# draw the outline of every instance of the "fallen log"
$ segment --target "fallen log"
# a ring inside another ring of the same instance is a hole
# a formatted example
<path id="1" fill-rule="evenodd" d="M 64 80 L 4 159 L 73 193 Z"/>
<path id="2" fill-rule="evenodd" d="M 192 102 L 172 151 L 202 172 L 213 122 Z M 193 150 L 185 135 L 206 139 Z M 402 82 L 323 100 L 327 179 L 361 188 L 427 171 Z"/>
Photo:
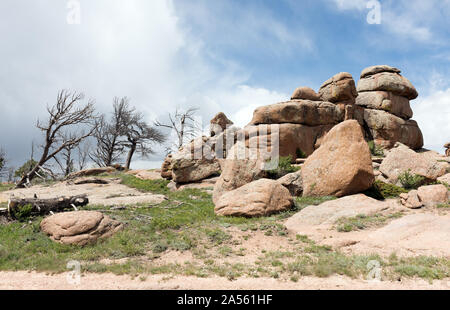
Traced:
<path id="1" fill-rule="evenodd" d="M 68 197 L 53 198 L 49 199 L 27 198 L 11 198 L 8 204 L 8 209 L 7 209 L 9 216 L 15 219 L 18 219 L 18 217 L 29 216 L 45 215 L 49 214 L 53 212 L 60 212 L 71 209 L 72 210 L 77 210 L 77 207 L 81 207 L 87 205 L 89 201 L 86 195 L 82 195 L 78 196 Z"/>
<path id="2" fill-rule="evenodd" d="M 73 184 L 77 185 L 92 184 L 96 184 L 105 185 L 109 184 L 109 182 L 105 180 L 99 179 L 88 179 L 84 180 L 77 181 Z"/>

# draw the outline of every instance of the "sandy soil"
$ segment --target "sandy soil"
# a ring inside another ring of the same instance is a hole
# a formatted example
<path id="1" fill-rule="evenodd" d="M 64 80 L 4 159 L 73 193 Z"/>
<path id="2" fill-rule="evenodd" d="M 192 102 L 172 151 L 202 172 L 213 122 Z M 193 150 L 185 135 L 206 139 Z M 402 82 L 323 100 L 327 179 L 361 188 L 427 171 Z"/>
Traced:
<path id="1" fill-rule="evenodd" d="M 333 276 L 325 279 L 312 277 L 301 277 L 298 282 L 276 280 L 271 278 L 243 278 L 233 281 L 218 277 L 208 278 L 184 277 L 150 276 L 145 279 L 141 278 L 133 279 L 129 276 L 118 276 L 111 274 L 86 274 L 81 277 L 79 284 L 67 280 L 69 274 L 48 275 L 40 273 L 28 272 L 0 272 L 0 290 L 16 289 L 41 290 L 45 289 L 80 290 L 93 290 L 104 289 L 108 290 L 125 289 L 150 290 L 226 290 L 330 290 L 373 290 L 377 289 L 396 290 L 420 290 L 425 289 L 450 290 L 450 279 L 429 282 L 421 279 L 407 279 L 395 282 L 381 281 L 382 282 L 353 279 L 341 276 Z"/>
<path id="2" fill-rule="evenodd" d="M 63 182 L 55 184 L 51 186 L 33 186 L 32 188 L 22 189 L 17 189 L 0 193 L 0 202 L 6 202 L 13 194 L 15 197 L 32 198 L 35 193 L 40 198 L 53 198 L 56 196 L 73 196 L 85 194 L 88 196 L 90 204 L 95 205 L 115 206 L 120 205 L 132 205 L 142 203 L 158 204 L 165 200 L 166 196 L 139 192 L 138 190 L 119 184 L 121 179 L 104 179 L 110 183 L 105 185 L 99 184 L 92 184 L 74 185 L 73 182 Z M 75 180 L 75 181 L 82 180 L 83 178 Z"/>

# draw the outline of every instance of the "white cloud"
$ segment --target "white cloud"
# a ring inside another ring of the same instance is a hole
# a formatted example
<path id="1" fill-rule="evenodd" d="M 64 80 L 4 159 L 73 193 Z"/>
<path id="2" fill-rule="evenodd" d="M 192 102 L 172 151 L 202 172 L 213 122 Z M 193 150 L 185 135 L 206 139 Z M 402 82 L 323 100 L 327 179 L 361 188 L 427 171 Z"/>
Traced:
<path id="1" fill-rule="evenodd" d="M 418 123 L 423 133 L 424 137 L 425 147 L 431 149 L 442 152 L 444 143 L 450 142 L 450 88 L 434 92 L 430 95 L 425 97 L 419 97 L 412 105 L 414 112 L 414 118 Z"/>
<path id="2" fill-rule="evenodd" d="M 223 111 L 238 124 L 242 125 L 250 120 L 255 106 L 276 102 L 284 96 L 264 89 L 245 86 L 250 74 L 237 65 L 205 49 L 204 42 L 181 23 L 171 0 L 111 0 L 81 1 L 81 25 L 66 25 L 67 2 L 11 0 L 5 0 L 0 3 L 0 35 L 5 43 L 0 50 L 2 69 L 0 73 L 0 132 L 14 132 L 14 135 L 1 135 L 0 145 L 7 149 L 10 157 L 15 165 L 21 164 L 28 156 L 32 139 L 40 141 L 40 134 L 34 127 L 36 117 L 45 117 L 45 104 L 54 102 L 58 90 L 64 88 L 79 90 L 96 99 L 98 108 L 102 111 L 109 111 L 114 96 L 127 96 L 131 98 L 131 103 L 144 112 L 149 121 L 173 111 L 178 107 L 196 106 L 200 108 L 200 115 L 207 123 L 216 112 Z M 280 41 L 289 41 L 291 34 L 279 24 L 274 24 L 271 33 Z M 253 19 L 247 23 L 245 31 L 248 35 L 261 32 L 263 22 Z M 271 29 L 268 23 L 264 29 Z"/>
<path id="3" fill-rule="evenodd" d="M 351 10 L 355 9 L 360 10 L 364 10 L 366 7 L 368 1 L 366 0 L 332 0 L 336 5 L 339 10 Z"/>

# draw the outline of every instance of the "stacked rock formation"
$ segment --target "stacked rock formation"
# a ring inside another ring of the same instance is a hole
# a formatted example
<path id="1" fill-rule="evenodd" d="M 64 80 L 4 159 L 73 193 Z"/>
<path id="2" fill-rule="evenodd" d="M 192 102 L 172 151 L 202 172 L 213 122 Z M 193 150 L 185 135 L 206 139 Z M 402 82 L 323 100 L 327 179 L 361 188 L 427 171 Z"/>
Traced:
<path id="1" fill-rule="evenodd" d="M 227 140 L 232 140 L 229 144 L 233 145 L 235 141 L 236 132 L 240 129 L 236 127 L 229 127 L 232 123 L 222 112 L 215 116 L 211 122 L 214 128 L 211 132 L 212 136 L 202 136 L 195 139 L 186 145 L 182 146 L 176 153 L 168 155 L 162 165 L 161 170 L 161 176 L 166 179 L 171 179 L 178 184 L 182 184 L 194 182 L 198 182 L 207 178 L 220 174 L 221 170 L 219 160 L 226 158 L 227 150 Z"/>
<path id="2" fill-rule="evenodd" d="M 328 131 L 337 124 L 345 120 L 348 107 L 354 104 L 357 94 L 354 80 L 349 73 L 339 73 L 325 82 L 320 89 L 318 94 L 312 89 L 308 87 L 300 87 L 296 89 L 289 101 L 261 107 L 255 110 L 252 121 L 245 129 L 246 140 L 248 141 L 248 145 L 252 145 L 252 139 L 259 139 L 254 145 L 259 145 L 259 140 L 263 139 L 267 142 L 270 152 L 271 140 L 271 133 L 269 126 L 268 131 L 261 134 L 261 131 L 266 130 L 267 125 L 279 125 L 279 156 L 286 156 L 291 155 L 293 161 L 301 154 L 311 155 L 320 145 L 321 140 Z"/>
<path id="3" fill-rule="evenodd" d="M 379 65 L 366 68 L 362 71 L 360 80 L 357 87 L 358 95 L 356 99 L 356 105 L 362 108 L 360 117 L 368 135 L 368 139 L 373 140 L 378 144 L 386 148 L 392 148 L 398 142 L 402 143 L 413 149 L 420 149 L 423 145 L 423 138 L 422 133 L 416 121 L 412 120 L 413 113 L 409 101 L 418 97 L 418 93 L 410 81 L 401 75 L 399 69 L 385 65 Z"/>
<path id="4" fill-rule="evenodd" d="M 446 156 L 450 157 L 450 141 L 448 144 L 447 142 L 444 146 L 445 150 L 446 148 L 445 152 L 445 156 Z"/>

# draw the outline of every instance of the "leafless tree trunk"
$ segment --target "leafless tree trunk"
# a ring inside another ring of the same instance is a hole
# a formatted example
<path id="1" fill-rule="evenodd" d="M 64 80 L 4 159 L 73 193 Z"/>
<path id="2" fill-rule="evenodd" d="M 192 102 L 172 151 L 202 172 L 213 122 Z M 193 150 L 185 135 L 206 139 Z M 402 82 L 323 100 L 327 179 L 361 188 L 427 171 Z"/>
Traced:
<path id="1" fill-rule="evenodd" d="M 0 146 L 0 178 L 7 174 L 7 164 L 6 153 Z"/>
<path id="2" fill-rule="evenodd" d="M 57 155 L 63 150 L 74 145 L 78 145 L 83 140 L 92 134 L 95 128 L 94 121 L 96 117 L 94 110 L 94 102 L 90 100 L 88 103 L 80 107 L 78 104 L 84 99 L 84 94 L 73 92 L 63 90 L 58 93 L 56 105 L 47 108 L 49 115 L 47 123 L 43 124 L 38 120 L 36 127 L 44 133 L 45 137 L 45 141 L 41 146 L 43 150 L 40 158 L 38 162 L 31 171 L 23 176 L 16 186 L 19 188 L 23 187 L 38 175 L 38 171 L 43 168 L 44 164 Z M 88 127 L 87 132 L 81 127 Z"/>
<path id="3" fill-rule="evenodd" d="M 125 109 L 124 102 L 118 98 L 114 98 L 113 105 L 114 108 L 113 115 L 109 123 L 104 115 L 100 118 L 94 134 L 97 144 L 97 149 L 88 156 L 100 167 L 113 165 L 123 155 L 125 147 L 123 144 L 125 142 L 121 138 L 123 135 L 123 128 Z"/>
<path id="4" fill-rule="evenodd" d="M 136 111 L 134 107 L 130 107 L 128 98 L 124 97 L 120 101 L 123 112 L 123 120 L 122 133 L 126 138 L 124 144 L 128 149 L 128 153 L 126 163 L 125 165 L 126 169 L 130 169 L 132 158 L 136 152 L 140 153 L 144 158 L 150 154 L 153 154 L 152 144 L 157 143 L 163 143 L 166 138 L 159 130 L 148 125 L 144 120 L 144 116 L 140 113 Z"/>
<path id="5" fill-rule="evenodd" d="M 200 109 L 191 107 L 185 111 L 181 111 L 177 108 L 174 114 L 169 114 L 169 122 L 171 123 L 165 124 L 160 122 L 156 122 L 156 126 L 168 128 L 174 130 L 177 136 L 178 140 L 175 146 L 177 149 L 181 148 L 184 144 L 195 137 L 198 133 L 200 125 L 196 122 L 195 117 L 195 113 Z"/>

